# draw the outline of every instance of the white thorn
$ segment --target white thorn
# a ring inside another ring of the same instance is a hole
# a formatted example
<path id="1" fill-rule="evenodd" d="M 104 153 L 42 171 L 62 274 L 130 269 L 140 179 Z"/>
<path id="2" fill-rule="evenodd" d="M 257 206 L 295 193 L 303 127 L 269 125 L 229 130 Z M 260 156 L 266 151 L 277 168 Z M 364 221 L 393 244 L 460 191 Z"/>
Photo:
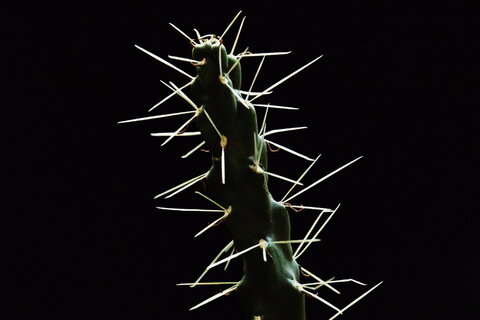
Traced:
<path id="1" fill-rule="evenodd" d="M 338 294 L 340 294 L 340 292 L 329 284 L 327 281 L 322 280 L 322 279 L 311 272 L 307 270 L 303 267 L 301 267 L 301 270 L 305 273 L 312 277 L 318 281 L 322 283 L 328 288 L 334 292 Z"/>
<path id="2" fill-rule="evenodd" d="M 200 131 L 196 131 L 194 132 L 189 132 L 177 133 L 176 136 L 180 136 L 184 137 L 191 136 L 196 136 L 201 135 L 201 133 Z M 161 137 L 170 136 L 175 133 L 169 132 L 161 132 L 157 133 L 151 133 L 151 136 L 157 137 Z M 196 112 L 194 111 L 193 111 L 191 112 Z"/>
<path id="3" fill-rule="evenodd" d="M 381 284 L 384 282 L 382 281 L 376 285 L 357 298 L 345 307 L 342 309 L 336 314 L 329 319 L 330 320 L 332 320 L 345 311 L 368 294 L 376 288 Z"/>
<path id="4" fill-rule="evenodd" d="M 270 176 L 272 176 L 286 181 L 291 183 L 303 186 L 303 184 L 292 179 L 288 178 L 285 177 L 271 172 L 269 172 L 261 170 L 265 173 Z"/>
<path id="5" fill-rule="evenodd" d="M 193 113 L 196 111 L 184 111 L 186 112 L 181 112 L 166 114 L 151 116 L 138 118 L 126 120 L 121 121 L 117 122 L 118 124 L 134 122 L 149 120 L 157 119 L 175 116 L 179 115 L 190 114 L 188 113 Z"/>
<path id="6" fill-rule="evenodd" d="M 169 58 L 175 60 L 187 62 L 195 64 L 199 64 L 202 62 L 200 61 L 188 58 L 181 57 L 170 55 L 168 55 Z"/>
<path id="7" fill-rule="evenodd" d="M 236 20 L 241 13 L 243 11 L 239 11 L 237 14 L 230 23 L 220 37 L 220 39 L 224 39 L 223 38 L 227 32 Z"/>
<path id="8" fill-rule="evenodd" d="M 283 106 L 274 105 L 266 104 L 253 104 L 253 106 L 258 107 L 267 107 L 276 109 L 293 110 L 299 110 L 299 108 Z"/>
<path id="9" fill-rule="evenodd" d="M 206 142 L 204 141 L 202 142 L 196 146 L 191 150 L 185 154 L 180 157 L 183 159 L 184 159 L 188 157 L 203 146 Z"/>
<path id="10" fill-rule="evenodd" d="M 297 156 L 307 160 L 309 161 L 313 161 L 315 160 L 311 158 L 304 155 L 284 146 L 266 139 L 263 139 L 268 143 L 273 145 L 276 147 L 293 154 Z"/>
<path id="11" fill-rule="evenodd" d="M 250 109 L 250 106 L 249 106 L 247 101 L 240 96 L 236 90 L 231 87 L 227 82 L 225 85 L 234 95 L 242 104 L 244 106 L 248 109 Z"/>
<path id="12" fill-rule="evenodd" d="M 199 108 L 198 107 L 185 93 L 183 93 L 182 89 L 177 87 L 174 83 L 170 81 L 170 85 L 169 85 L 162 80 L 160 80 L 163 84 L 169 88 L 174 92 L 177 94 L 190 104 L 194 109 L 198 111 Z"/>
<path id="13" fill-rule="evenodd" d="M 214 120 L 210 117 L 209 113 L 205 110 L 207 109 L 202 109 L 202 110 L 205 114 L 212 126 L 215 130 L 220 138 L 220 139 L 222 138 L 222 134 L 221 133 L 213 121 Z"/>
<path id="14" fill-rule="evenodd" d="M 230 55 L 233 55 L 235 48 L 241 32 L 246 16 L 244 16 L 242 20 L 238 31 L 234 42 L 231 49 Z"/>
<path id="15" fill-rule="evenodd" d="M 189 283 L 179 283 L 175 285 L 178 286 L 188 286 L 192 287 L 192 285 L 204 285 L 208 286 L 213 285 L 224 285 L 228 284 L 230 285 L 234 284 L 238 284 L 238 281 L 234 282 L 207 282 Z"/>
<path id="16" fill-rule="evenodd" d="M 203 197 L 214 204 L 218 207 L 220 208 L 225 212 L 228 210 L 222 206 L 212 199 L 198 191 L 195 191 L 195 193 Z"/>
<path id="17" fill-rule="evenodd" d="M 333 210 L 329 208 L 317 207 L 310 206 L 298 205 L 285 204 L 286 207 L 289 207 L 295 209 L 304 210 L 302 209 L 311 210 L 317 210 L 327 212 L 333 212 Z"/>
<path id="18" fill-rule="evenodd" d="M 312 64 L 322 57 L 324 55 L 321 55 L 313 60 L 302 67 L 291 73 L 287 76 L 282 79 L 266 89 L 263 91 L 267 92 L 271 90 L 277 86 L 284 82 L 304 69 Z M 259 97 L 258 95 L 251 100 L 252 101 Z"/>
<path id="19" fill-rule="evenodd" d="M 247 57 L 260 57 L 258 56 L 264 57 L 269 56 L 284 55 L 289 54 L 293 51 L 288 51 L 286 52 L 279 52 L 261 53 L 249 53 L 244 56 Z"/>
<path id="20" fill-rule="evenodd" d="M 337 311 L 337 312 L 341 314 L 342 312 L 340 309 L 335 306 L 324 299 L 315 294 L 308 291 L 305 288 L 301 287 L 300 291 L 301 291 L 314 298 L 325 304 L 330 307 Z"/>
<path id="21" fill-rule="evenodd" d="M 358 160 L 364 156 L 361 156 L 357 158 L 344 165 L 321 178 L 314 183 L 300 191 L 294 195 L 284 201 L 284 202 L 288 202 L 304 192 L 310 189 L 326 179 L 345 168 Z"/>
<path id="22" fill-rule="evenodd" d="M 303 178 L 313 166 L 317 161 L 320 157 L 321 155 L 320 153 L 317 157 L 309 166 L 300 176 L 297 181 L 300 182 Z M 283 203 L 285 198 L 287 197 L 290 192 L 294 189 L 295 185 L 292 185 L 292 186 L 282 198 L 280 202 L 282 202 Z"/>
<path id="23" fill-rule="evenodd" d="M 225 215 L 217 219 L 211 223 L 207 225 L 208 226 L 204 228 L 195 235 L 194 238 L 198 237 L 199 236 L 209 229 L 216 225 L 225 219 L 226 216 Z"/>
<path id="24" fill-rule="evenodd" d="M 321 211 L 312 225 L 306 234 L 304 238 L 305 240 L 309 237 L 316 225 L 323 215 L 324 211 Z M 302 242 L 296 249 L 296 250 L 293 255 L 294 258 L 298 256 L 297 255 L 301 249 L 304 243 Z"/>
<path id="25" fill-rule="evenodd" d="M 157 206 L 156 208 L 162 210 L 173 211 L 192 212 L 223 212 L 223 210 L 211 209 L 205 209 L 187 208 L 177 208 L 165 207 L 161 207 Z"/>
<path id="26" fill-rule="evenodd" d="M 251 92 L 253 88 L 253 86 L 260 71 L 265 59 L 265 56 L 264 56 L 261 61 L 257 69 L 251 84 L 248 92 Z M 247 94 L 247 95 L 246 99 L 248 100 L 250 94 Z"/>
<path id="27" fill-rule="evenodd" d="M 214 263 L 227 251 L 234 246 L 234 241 L 232 240 L 224 247 L 210 263 L 210 265 Z M 195 287 L 207 273 L 209 269 L 207 268 L 206 268 L 196 281 L 191 286 L 191 287 Z"/>
<path id="28" fill-rule="evenodd" d="M 149 109 L 148 112 L 150 112 L 163 103 L 169 99 L 174 96 L 178 93 L 178 90 L 176 90 L 170 94 Z M 191 81 L 179 88 L 179 90 L 183 89 L 192 84 L 192 81 Z"/>
<path id="29" fill-rule="evenodd" d="M 154 199 L 156 199 L 170 193 L 191 183 L 192 182 L 196 182 L 204 178 L 208 173 L 209 172 L 205 173 L 204 173 L 198 176 L 188 180 L 166 191 L 155 196 Z"/>
<path id="30" fill-rule="evenodd" d="M 192 38 L 191 38 L 185 33 L 180 29 L 173 24 L 174 23 L 169 23 L 169 25 L 173 27 L 175 29 L 181 34 L 185 37 L 190 41 L 196 44 Z"/>
<path id="31" fill-rule="evenodd" d="M 235 285 L 211 297 L 200 303 L 189 309 L 189 310 L 193 310 L 198 308 L 206 304 L 223 296 L 228 294 L 233 291 L 236 290 L 237 286 L 238 285 Z"/>
<path id="32" fill-rule="evenodd" d="M 267 132 L 264 133 L 264 137 L 265 136 L 278 133 L 293 131 L 298 130 L 306 129 L 309 127 L 303 126 L 301 127 L 294 127 L 286 128 L 271 130 Z"/>
<path id="33" fill-rule="evenodd" d="M 336 212 L 340 205 L 341 204 L 339 204 L 330 215 L 323 224 L 313 237 L 313 238 L 317 238 L 320 233 L 330 220 Z M 306 250 L 309 247 L 310 243 L 308 243 L 303 249 L 300 253 L 294 255 L 295 260 L 296 259 L 300 257 Z M 323 213 L 322 211 L 321 214 Z"/>
<path id="34" fill-rule="evenodd" d="M 196 116 L 197 118 L 197 113 L 194 113 L 196 114 L 183 124 L 162 143 L 161 146 L 163 146 L 169 142 L 173 137 L 177 136 L 180 131 L 182 130 L 195 119 Z"/>
<path id="35" fill-rule="evenodd" d="M 258 247 L 259 245 L 259 243 L 256 244 L 246 249 L 239 252 L 217 262 L 208 266 L 207 268 L 210 269 L 226 262 L 236 258 Z"/>
<path id="36" fill-rule="evenodd" d="M 135 45 L 135 47 L 147 54 L 159 61 L 170 67 L 179 72 L 183 74 L 193 80 L 195 78 L 184 71 L 175 66 L 169 62 L 148 51 L 144 49 L 137 45 Z"/>

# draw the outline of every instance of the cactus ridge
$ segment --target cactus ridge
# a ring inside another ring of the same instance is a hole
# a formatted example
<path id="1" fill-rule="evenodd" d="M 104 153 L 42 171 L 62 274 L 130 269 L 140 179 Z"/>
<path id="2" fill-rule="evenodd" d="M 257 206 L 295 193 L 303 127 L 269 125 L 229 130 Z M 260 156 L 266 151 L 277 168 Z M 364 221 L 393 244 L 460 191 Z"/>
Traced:
<path id="1" fill-rule="evenodd" d="M 229 54 L 222 39 L 240 15 L 240 11 L 231 22 L 221 36 L 201 35 L 195 28 L 196 38 L 192 38 L 174 25 L 170 25 L 188 39 L 192 47 L 192 58 L 168 56 L 172 59 L 192 63 L 197 75 L 192 76 L 166 60 L 138 46 L 137 48 L 189 78 L 189 82 L 179 88 L 172 82 L 164 83 L 173 93 L 152 107 L 150 111 L 173 96 L 180 95 L 194 110 L 146 117 L 118 122 L 123 123 L 194 114 L 174 132 L 156 133 L 151 135 L 166 137 L 164 145 L 177 136 L 200 135 L 203 141 L 182 158 L 188 157 L 203 146 L 211 152 L 212 164 L 208 171 L 159 194 L 154 198 L 171 197 L 201 181 L 205 182 L 204 193 L 195 192 L 210 202 L 214 209 L 199 209 L 156 207 L 163 210 L 217 212 L 221 216 L 199 232 L 197 236 L 220 224 L 225 224 L 234 240 L 225 246 L 195 282 L 179 284 L 194 287 L 200 285 L 221 285 L 230 287 L 190 308 L 195 309 L 232 292 L 236 292 L 242 306 L 246 319 L 281 320 L 306 320 L 305 297 L 316 299 L 336 312 L 331 319 L 337 316 L 376 287 L 372 288 L 343 309 L 338 308 L 315 293 L 321 286 L 339 293 L 333 284 L 344 282 L 364 283 L 351 279 L 325 281 L 299 265 L 297 260 L 311 244 L 318 241 L 319 234 L 338 209 L 293 205 L 289 201 L 361 158 L 357 158 L 318 180 L 292 196 L 288 196 L 318 159 L 308 157 L 270 140 L 265 137 L 280 132 L 303 129 L 307 127 L 286 128 L 266 131 L 265 121 L 269 108 L 294 109 L 286 107 L 252 103 L 258 98 L 270 94 L 273 88 L 312 64 L 323 56 L 318 57 L 261 92 L 252 92 L 253 82 L 248 91 L 241 90 L 242 80 L 241 59 L 258 56 L 262 57 L 256 77 L 266 56 L 276 54 L 283 55 L 289 52 L 257 54 L 245 51 L 235 55 L 234 51 L 245 17 L 242 21 L 234 44 Z M 268 151 L 271 146 L 290 152 L 312 163 L 296 181 L 268 171 Z M 220 265 L 226 265 L 239 257 L 243 260 L 243 276 L 239 282 L 200 282 L 207 272 Z M 320 213 L 303 239 L 290 239 L 289 210 L 311 210 Z M 275 201 L 268 189 L 269 177 L 285 180 L 293 185 L 281 201 Z M 257 118 L 256 107 L 266 108 L 265 117 L 260 125 Z M 187 132 L 187 127 L 194 122 L 199 131 Z M 302 284 L 303 278 L 315 281 Z M 294 252 L 291 244 L 298 244 Z"/>

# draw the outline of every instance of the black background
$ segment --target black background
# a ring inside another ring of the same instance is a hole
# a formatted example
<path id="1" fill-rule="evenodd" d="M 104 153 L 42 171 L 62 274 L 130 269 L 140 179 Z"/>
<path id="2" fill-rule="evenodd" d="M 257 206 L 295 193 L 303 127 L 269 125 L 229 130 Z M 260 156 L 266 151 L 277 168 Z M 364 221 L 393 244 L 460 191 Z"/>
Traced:
<path id="1" fill-rule="evenodd" d="M 268 128 L 307 125 L 310 130 L 278 135 L 274 140 L 313 157 L 323 155 L 303 182 L 310 183 L 356 157 L 364 158 L 298 198 L 298 204 L 334 207 L 341 202 L 340 210 L 322 234 L 322 242 L 310 248 L 299 263 L 322 277 L 353 278 L 368 283 L 368 288 L 381 281 L 385 283 L 343 315 L 343 319 L 473 319 L 473 271 L 479 252 L 474 249 L 472 207 L 467 205 L 476 187 L 466 187 L 473 154 L 473 135 L 478 116 L 469 97 L 472 87 L 466 80 L 467 59 L 471 54 L 464 31 L 474 26 L 459 5 L 391 3 L 325 2 L 279 4 L 275 2 L 179 3 L 164 2 L 129 4 L 105 0 L 97 3 L 30 6 L 26 4 L 8 9 L 4 54 L 9 85 L 5 109 L 16 112 L 5 119 L 7 149 L 5 170 L 13 204 L 4 215 L 14 218 L 5 243 L 9 251 L 7 279 L 13 280 L 7 319 L 241 319 L 234 293 L 192 312 L 187 309 L 221 289 L 176 287 L 175 283 L 193 281 L 229 239 L 221 226 L 193 240 L 193 235 L 216 216 L 161 212 L 155 206 L 209 207 L 189 190 L 170 200 L 153 200 L 154 195 L 209 168 L 209 154 L 198 153 L 185 160 L 179 157 L 200 141 L 193 138 L 178 138 L 161 148 L 162 138 L 151 137 L 149 133 L 174 130 L 185 120 L 181 117 L 119 126 L 118 121 L 147 115 L 147 110 L 170 92 L 158 80 L 173 80 L 178 86 L 189 80 L 136 49 L 135 43 L 165 58 L 169 54 L 188 57 L 191 49 L 186 39 L 168 25 L 170 21 L 193 37 L 193 29 L 220 34 L 239 9 L 247 16 L 236 52 L 249 48 L 251 52 L 292 51 L 288 56 L 267 58 L 255 87 L 259 91 L 321 54 L 325 57 L 283 84 L 261 102 L 300 107 L 300 111 L 270 111 Z M 270 155 L 271 171 L 296 179 L 309 163 L 281 151 Z M 322 289 L 319 294 L 341 307 L 367 289 L 351 283 L 338 286 L 341 296 Z M 292 238 L 302 237 L 315 216 L 308 212 L 292 213 Z M 307 299 L 308 319 L 328 319 L 334 312 L 314 299 Z M 228 272 L 215 271 L 206 278 L 212 281 L 236 281 L 242 275 L 239 261 Z M 157 109 L 157 113 L 189 110 L 189 106 L 177 96 Z M 248 86 L 260 60 L 252 58 L 243 62 L 245 90 Z M 290 186 L 272 178 L 271 191 L 278 200 Z M 238 28 L 238 21 L 225 37 L 225 45 L 230 48 Z M 193 74 L 189 63 L 173 62 Z"/>

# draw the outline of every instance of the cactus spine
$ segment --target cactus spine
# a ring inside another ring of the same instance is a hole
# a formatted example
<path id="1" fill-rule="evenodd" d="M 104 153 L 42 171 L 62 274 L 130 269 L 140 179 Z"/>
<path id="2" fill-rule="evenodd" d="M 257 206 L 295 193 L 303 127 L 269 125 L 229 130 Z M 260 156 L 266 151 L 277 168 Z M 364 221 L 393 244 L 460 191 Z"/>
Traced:
<path id="1" fill-rule="evenodd" d="M 190 77 L 191 81 L 181 88 L 172 83 L 166 85 L 173 91 L 170 96 L 177 94 L 184 98 L 194 109 L 194 111 L 140 118 L 121 122 L 145 120 L 192 113 L 192 117 L 175 132 L 162 134 L 167 137 L 164 144 L 176 136 L 184 134 L 185 128 L 194 121 L 204 141 L 201 145 L 205 145 L 211 152 L 212 166 L 207 173 L 188 181 L 157 196 L 173 195 L 201 180 L 205 180 L 205 194 L 197 192 L 215 205 L 217 211 L 224 214 L 200 233 L 221 222 L 226 225 L 233 239 L 210 264 L 202 276 L 210 269 L 241 256 L 243 260 L 243 277 L 229 288 L 193 307 L 194 309 L 233 291 L 237 293 L 247 319 L 280 320 L 305 320 L 305 296 L 313 297 L 336 311 L 334 318 L 349 306 L 342 310 L 308 290 L 324 286 L 336 291 L 331 285 L 332 281 L 324 281 L 300 266 L 295 259 L 312 243 L 316 241 L 320 232 L 337 210 L 322 208 L 310 208 L 320 211 L 318 218 L 303 240 L 290 239 L 290 222 L 287 207 L 294 207 L 287 202 L 295 196 L 279 201 L 274 200 L 268 189 L 268 177 L 274 173 L 268 172 L 267 143 L 278 146 L 265 138 L 266 130 L 263 125 L 259 127 L 256 111 L 252 101 L 265 94 L 282 82 L 318 60 L 320 56 L 267 89 L 259 93 L 241 91 L 242 77 L 240 59 L 256 55 L 246 52 L 236 55 L 228 54 L 223 42 L 223 36 L 238 16 L 240 12 L 221 36 L 201 36 L 197 31 L 197 39 L 192 39 L 172 24 L 172 26 L 189 39 L 193 47 L 192 59 L 171 57 L 191 62 L 195 66 L 196 76 L 191 76 L 165 60 L 144 49 L 136 47 L 165 64 Z M 331 173 L 297 194 L 303 192 L 357 160 L 358 158 Z M 315 284 L 301 285 L 301 273 L 315 280 Z M 238 253 L 220 259 L 232 246 Z M 324 213 L 330 214 L 321 227 L 316 226 Z M 191 286 L 201 285 L 201 276 L 196 282 L 187 284 Z M 299 243 L 297 250 L 293 252 L 291 243 Z M 299 185 L 303 174 L 298 180 L 289 182 Z M 300 155 L 314 164 L 316 160 Z M 160 207 L 167 210 L 190 210 Z M 187 87 L 191 90 L 187 95 L 184 91 Z M 264 59 L 268 54 L 260 54 Z M 361 298 L 374 288 L 370 288 Z M 190 209 L 200 211 L 204 209 Z"/>

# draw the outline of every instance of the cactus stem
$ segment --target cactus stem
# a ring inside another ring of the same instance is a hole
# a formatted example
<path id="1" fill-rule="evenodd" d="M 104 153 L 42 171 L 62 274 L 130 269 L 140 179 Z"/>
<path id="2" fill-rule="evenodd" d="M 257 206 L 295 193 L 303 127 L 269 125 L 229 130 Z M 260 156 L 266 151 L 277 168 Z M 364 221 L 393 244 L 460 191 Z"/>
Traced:
<path id="1" fill-rule="evenodd" d="M 329 319 L 330 320 L 332 320 L 345 311 L 368 294 L 375 289 L 384 282 L 382 281 L 376 285 L 357 298 L 354 300 L 352 302 L 342 309 Z"/>
<path id="2" fill-rule="evenodd" d="M 221 297 L 224 296 L 228 295 L 228 294 L 237 289 L 237 285 L 235 285 L 231 287 L 222 291 L 219 293 L 207 299 L 200 303 L 189 309 L 190 311 L 198 308 L 204 305 Z"/>
<path id="3" fill-rule="evenodd" d="M 159 102 L 150 108 L 148 111 L 149 112 L 153 111 L 154 109 L 169 99 L 174 96 L 178 93 L 178 90 L 176 90 L 170 94 L 163 99 Z M 189 81 L 188 83 L 179 88 L 179 90 L 183 89 L 192 84 L 192 81 Z"/>
<path id="4" fill-rule="evenodd" d="M 267 107 L 275 109 L 292 110 L 299 110 L 299 108 L 284 106 L 273 105 L 267 104 L 251 104 L 256 107 L 261 107 L 265 108 Z"/>
<path id="5" fill-rule="evenodd" d="M 292 154 L 307 160 L 309 161 L 313 161 L 315 160 L 302 154 L 284 146 L 266 139 L 264 139 L 267 143 Z"/>
<path id="6" fill-rule="evenodd" d="M 324 56 L 322 55 L 319 56 L 305 65 L 301 67 L 295 71 L 291 73 L 277 82 L 266 89 L 265 88 L 264 92 L 267 92 L 271 90 L 287 80 L 298 73 L 306 68 L 315 62 L 322 57 Z M 251 100 L 252 101 L 259 97 L 258 95 Z"/>
<path id="7" fill-rule="evenodd" d="M 244 16 L 239 27 L 239 29 L 238 31 L 235 39 L 230 52 L 230 55 L 233 55 L 241 32 L 246 16 Z"/>
<path id="8" fill-rule="evenodd" d="M 318 180 L 309 186 L 300 191 L 284 201 L 284 202 L 288 202 L 304 192 L 310 189 L 326 179 L 345 168 L 358 160 L 364 156 L 361 156 L 357 158 L 342 166 L 328 174 Z"/>
<path id="9" fill-rule="evenodd" d="M 180 112 L 165 114 L 158 115 L 145 117 L 138 118 L 126 120 L 121 121 L 117 122 L 118 124 L 136 122 L 150 120 L 163 118 L 192 113 L 196 112 L 194 111 L 183 111 L 185 112 Z"/>
<path id="10" fill-rule="evenodd" d="M 178 190 L 183 190 L 188 187 L 201 180 L 207 176 L 208 172 L 207 172 L 188 180 L 170 189 L 155 196 L 154 199 L 156 199 L 172 192 L 177 190 L 179 192 Z"/>
<path id="11" fill-rule="evenodd" d="M 174 65 L 158 56 L 148 51 L 137 45 L 135 45 L 136 48 L 151 56 L 152 57 L 166 65 L 179 72 L 193 80 L 195 77 L 192 76 Z"/>
<path id="12" fill-rule="evenodd" d="M 233 253 L 234 247 L 234 241 L 232 240 L 224 247 L 210 263 L 210 264 L 214 264 L 221 256 L 231 248 L 233 249 L 232 251 Z M 195 287 L 197 283 L 199 283 L 201 280 L 206 274 L 208 272 L 209 268 L 207 267 L 198 278 L 190 287 Z"/>
<path id="13" fill-rule="evenodd" d="M 203 145 L 207 142 L 203 141 L 201 143 L 196 146 L 191 150 L 185 154 L 180 157 L 183 159 L 184 159 L 188 157 L 203 146 Z"/>
<path id="14" fill-rule="evenodd" d="M 171 26 L 176 30 L 190 41 L 190 43 L 192 43 L 196 45 L 196 44 L 193 38 L 190 38 L 187 34 L 177 27 L 172 23 L 169 23 L 170 27 Z"/>

